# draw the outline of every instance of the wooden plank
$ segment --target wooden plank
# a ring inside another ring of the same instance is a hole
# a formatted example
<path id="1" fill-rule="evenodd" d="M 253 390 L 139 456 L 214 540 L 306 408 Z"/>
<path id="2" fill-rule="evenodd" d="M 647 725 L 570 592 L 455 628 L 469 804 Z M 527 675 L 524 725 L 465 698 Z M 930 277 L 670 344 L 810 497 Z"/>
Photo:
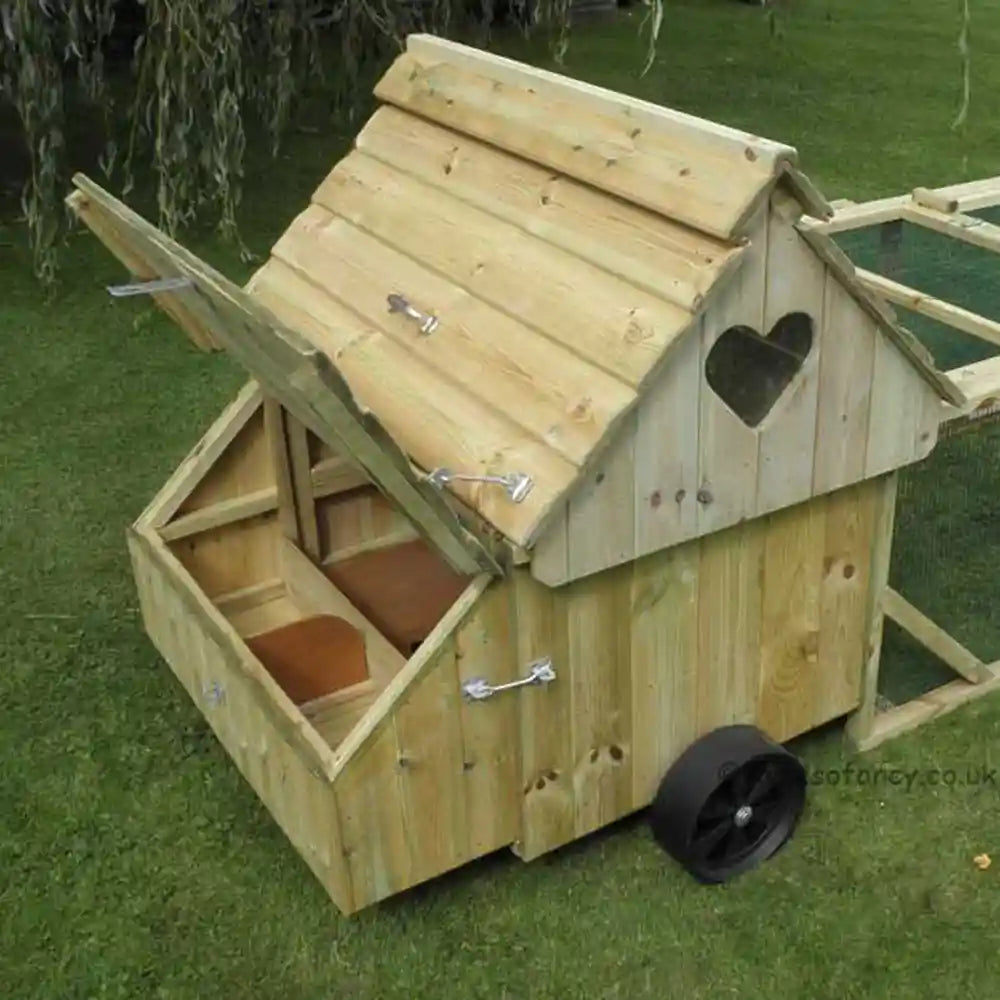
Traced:
<path id="1" fill-rule="evenodd" d="M 616 440 L 589 474 L 584 486 L 568 500 L 568 565 L 570 577 L 575 580 L 635 558 L 635 494 L 634 459 L 635 416 L 634 409 L 616 430 Z"/>
<path id="2" fill-rule="evenodd" d="M 990 680 L 991 675 L 981 660 L 892 588 L 887 586 L 882 595 L 882 606 L 885 613 L 922 645 L 972 684 Z"/>
<path id="3" fill-rule="evenodd" d="M 958 212 L 945 213 L 923 205 L 909 205 L 904 212 L 904 218 L 908 221 L 967 244 L 1000 254 L 1000 226 L 983 219 Z"/>
<path id="4" fill-rule="evenodd" d="M 267 398 L 264 403 L 265 429 L 276 483 L 274 500 L 282 535 L 296 544 L 302 545 L 302 534 L 296 507 L 296 498 L 292 475 L 288 443 L 285 411 L 279 402 L 272 398 Z"/>
<path id="5" fill-rule="evenodd" d="M 819 596 L 818 675 L 814 680 L 816 686 L 811 726 L 816 727 L 854 710 L 858 705 L 867 634 L 867 602 L 871 572 L 870 544 L 883 485 L 879 480 L 868 480 L 827 495 L 816 502 L 822 505 L 825 520 L 822 571 Z"/>
<path id="6" fill-rule="evenodd" d="M 484 303 L 461 287 L 315 204 L 301 214 L 273 248 L 273 254 L 347 310 L 400 349 L 396 355 L 411 366 L 419 358 L 428 396 L 435 399 L 437 381 L 455 382 L 574 464 L 582 463 L 605 434 L 606 428 L 635 398 L 635 390 L 508 314 L 520 312 L 512 299 L 505 313 Z M 387 293 L 400 290 L 411 303 L 439 318 L 439 327 L 429 336 L 417 335 L 411 318 L 387 310 Z M 455 238 L 439 252 L 450 252 L 466 271 L 469 257 Z M 394 373 L 387 369 L 383 377 L 394 383 Z M 422 257 L 436 252 L 425 247 Z M 544 315 L 531 320 L 544 324 Z M 421 225 L 413 221 L 407 231 Z"/>
<path id="7" fill-rule="evenodd" d="M 352 885 L 354 907 L 360 909 L 407 889 L 414 884 L 414 862 L 406 827 L 398 762 L 399 754 L 394 727 L 388 725 L 358 754 L 352 758 L 350 768 L 338 775 L 333 787 L 340 817 L 344 854 Z M 349 741 L 358 729 L 356 724 L 340 746 Z"/>
<path id="8" fill-rule="evenodd" d="M 829 235 L 893 221 L 900 219 L 906 206 L 910 200 L 910 195 L 898 195 L 864 202 L 838 206 L 832 217 L 826 220 L 809 218 L 802 220 L 802 225 L 814 231 Z"/>
<path id="9" fill-rule="evenodd" d="M 460 711 L 466 831 L 469 855 L 478 857 L 513 843 L 521 837 L 521 765 L 520 702 L 531 694 L 522 690 L 479 702 L 462 701 Z M 518 659 L 516 624 L 515 589 L 509 580 L 496 581 L 483 595 L 475 612 L 455 632 L 455 649 L 459 684 L 481 676 L 493 684 L 509 683 L 523 676 L 528 667 Z"/>
<path id="10" fill-rule="evenodd" d="M 757 433 L 739 418 L 706 383 L 700 395 L 698 489 L 696 493 L 698 534 L 704 535 L 756 514 L 757 477 L 759 456 L 759 441 Z M 745 325 L 756 331 L 762 331 L 765 300 L 768 232 L 765 207 L 757 218 L 750 244 L 735 279 L 705 312 L 701 330 L 701 379 L 705 378 L 705 367 L 711 349 L 726 330 L 737 325 Z"/>
<path id="11" fill-rule="evenodd" d="M 381 692 L 362 721 L 348 736 L 338 748 L 334 757 L 331 777 L 335 779 L 356 755 L 360 754 L 382 732 L 391 720 L 395 705 L 406 696 L 406 692 L 435 665 L 438 650 L 442 647 L 460 625 L 473 611 L 493 577 L 483 572 L 477 576 L 443 617 L 417 650 Z"/>
<path id="12" fill-rule="evenodd" d="M 299 707 L 323 740 L 334 750 L 360 721 L 379 693 L 374 681 L 370 681 L 331 693 L 342 697 L 333 700 L 330 695 L 315 700 L 321 704 L 307 703 Z"/>
<path id="13" fill-rule="evenodd" d="M 536 85 L 498 79 L 491 68 L 466 68 L 442 56 L 418 57 L 411 51 L 399 56 L 375 87 L 375 97 L 493 144 L 715 236 L 728 239 L 741 235 L 743 225 L 777 170 L 777 158 L 768 161 L 752 148 L 749 153 L 709 148 L 696 134 L 664 136 L 643 129 L 621 104 L 612 114 L 581 107 L 573 95 L 546 93 Z"/>
<path id="14" fill-rule="evenodd" d="M 792 504 L 811 495 L 819 400 L 819 373 L 824 347 L 824 319 L 823 312 L 826 266 L 810 250 L 791 223 L 797 214 L 796 207 L 777 191 L 772 197 L 768 220 L 765 302 L 761 333 L 768 334 L 786 315 L 805 313 L 811 322 L 812 342 L 801 368 L 760 425 L 755 508 L 759 515 Z"/>
<path id="15" fill-rule="evenodd" d="M 795 148 L 713 121 L 700 118 L 619 92 L 607 89 L 430 34 L 417 33 L 407 36 L 407 52 L 428 63 L 446 61 L 471 71 L 486 74 L 497 80 L 575 102 L 582 112 L 594 115 L 621 115 L 657 134 L 666 142 L 700 142 L 717 155 L 728 154 L 737 160 L 760 164 L 791 162 L 795 156 Z M 747 155 L 747 146 L 752 150 L 753 158 Z"/>
<path id="16" fill-rule="evenodd" d="M 816 717 L 826 715 L 821 703 L 827 694 L 828 679 L 825 675 L 829 667 L 819 659 L 821 632 L 821 588 L 825 542 L 826 510 L 822 500 L 813 500 L 773 514 L 768 521 L 764 554 L 761 623 L 761 665 L 757 715 L 758 725 L 775 740 L 783 742 L 812 728 Z"/>
<path id="17" fill-rule="evenodd" d="M 141 256 L 133 251 L 126 242 L 120 240 L 105 218 L 95 210 L 81 191 L 74 191 L 64 200 L 77 219 L 84 223 L 99 240 L 130 272 L 134 280 L 147 281 L 161 277 Z M 153 293 L 149 298 L 184 331 L 195 346 L 204 351 L 218 348 L 209 331 L 172 291 Z"/>
<path id="18" fill-rule="evenodd" d="M 1000 323 L 963 308 L 877 274 L 859 268 L 858 277 L 868 288 L 892 302 L 992 344 L 1000 346 Z"/>
<path id="19" fill-rule="evenodd" d="M 1000 690 L 1000 662 L 985 666 L 990 678 L 976 685 L 959 679 L 936 688 L 912 700 L 881 713 L 875 716 L 867 734 L 855 741 L 855 749 L 862 752 L 870 750 L 897 736 L 905 734 L 974 700 Z"/>
<path id="20" fill-rule="evenodd" d="M 922 187 L 915 187 L 911 193 L 912 200 L 919 206 L 929 208 L 937 212 L 952 213 L 959 211 L 959 199 L 953 195 L 941 194 L 933 190 Z"/>
<path id="21" fill-rule="evenodd" d="M 941 418 L 943 424 L 957 423 L 965 418 L 974 419 L 979 415 L 989 415 L 1000 403 L 1000 355 L 951 370 L 947 372 L 968 399 L 965 407 L 957 408 L 945 403 L 941 404 Z"/>
<path id="22" fill-rule="evenodd" d="M 278 577 L 215 596 L 212 602 L 227 618 L 285 593 L 285 583 Z"/>
<path id="23" fill-rule="evenodd" d="M 361 412 L 350 389 L 330 361 L 239 288 L 162 233 L 82 174 L 75 174 L 74 182 L 113 224 L 116 232 L 126 239 L 130 247 L 165 276 L 185 276 L 192 280 L 192 287 L 181 292 L 185 300 L 211 328 L 215 337 L 235 359 L 246 366 L 263 385 L 320 438 L 331 438 L 378 482 L 459 572 L 487 571 L 500 573 L 495 560 L 430 485 L 417 480 L 405 454 L 371 413 Z"/>
<path id="24" fill-rule="evenodd" d="M 247 607 L 237 612 L 231 612 L 226 615 L 228 621 L 242 638 L 247 639 L 301 620 L 303 616 L 302 612 L 285 592 L 251 607 Z"/>
<path id="25" fill-rule="evenodd" d="M 631 650 L 632 803 L 638 809 L 651 802 L 666 771 L 683 750 L 697 738 L 697 694 L 700 669 L 698 645 L 699 633 L 699 584 L 700 542 L 694 541 L 636 560 L 631 581 Z"/>
<path id="26" fill-rule="evenodd" d="M 873 389 L 872 380 L 876 341 L 881 335 L 870 317 L 862 312 L 828 268 L 825 277 L 822 338 L 823 344 L 819 367 L 819 396 L 812 476 L 812 494 L 819 495 L 864 478 L 865 450 L 869 432 L 869 414 Z"/>
<path id="27" fill-rule="evenodd" d="M 285 428 L 291 477 L 301 546 L 304 552 L 316 561 L 320 558 L 320 549 L 316 505 L 316 497 L 313 490 L 311 468 L 306 428 L 291 416 L 285 414 Z"/>
<path id="28" fill-rule="evenodd" d="M 573 696 L 574 665 L 571 661 L 569 626 L 562 593 L 539 584 L 523 568 L 511 572 L 516 612 L 516 646 L 518 664 L 527 664 L 545 657 L 551 658 L 557 679 L 550 684 L 525 690 L 519 703 L 521 756 L 522 820 L 520 840 L 514 845 L 514 852 L 525 861 L 529 861 L 574 839 L 576 786 L 572 736 L 574 715 Z"/>
<path id="29" fill-rule="evenodd" d="M 411 881 L 415 883 L 440 874 L 471 857 L 461 727 L 461 693 L 455 654 L 455 641 L 452 635 L 437 649 L 435 665 L 397 702 L 391 722 L 397 737 L 399 782 L 402 796 L 404 826 L 412 860 Z"/>
<path id="30" fill-rule="evenodd" d="M 686 334 L 648 394 L 639 402 L 633 451 L 634 457 L 635 548 L 638 557 L 696 535 L 698 507 L 699 416 L 704 377 L 701 362 L 701 332 L 700 328 Z"/>
<path id="31" fill-rule="evenodd" d="M 233 441 L 260 406 L 263 398 L 258 384 L 251 380 L 245 384 L 236 397 L 225 409 L 191 450 L 150 502 L 137 520 L 138 524 L 160 529 L 169 521 L 192 492 L 212 468 L 217 460 Z"/>
<path id="32" fill-rule="evenodd" d="M 875 490 L 873 527 L 870 544 L 869 584 L 866 597 L 864 662 L 862 668 L 858 707 L 847 720 L 844 734 L 852 745 L 858 748 L 870 737 L 874 724 L 884 620 L 881 597 L 888 584 L 898 488 L 898 472 L 894 471 L 876 480 Z"/>
<path id="33" fill-rule="evenodd" d="M 524 501 L 514 505 L 503 490 L 490 483 L 455 481 L 445 488 L 468 503 L 489 523 L 523 545 L 531 539 L 545 513 L 577 476 L 576 467 L 518 426 L 511 418 L 499 413 L 454 383 L 434 380 L 434 393 L 428 393 L 429 370 L 416 358 L 347 311 L 279 260 L 273 259 L 259 274 L 254 293 L 333 357 L 353 388 L 379 415 L 416 465 L 428 471 L 441 465 L 471 476 L 526 471 L 533 479 L 532 491 Z"/>
<path id="34" fill-rule="evenodd" d="M 350 491 L 370 484 L 368 477 L 353 463 L 341 457 L 335 457 L 320 460 L 313 467 L 311 473 L 313 495 L 318 499 Z"/>
<path id="35" fill-rule="evenodd" d="M 220 595 L 268 581 L 278 576 L 276 542 L 280 534 L 274 512 L 215 528 L 170 542 L 170 550 L 196 581 L 208 598 L 215 599 Z"/>
<path id="36" fill-rule="evenodd" d="M 384 164 L 450 194 L 604 270 L 689 311 L 697 311 L 707 291 L 736 264 L 743 248 L 717 240 L 602 192 L 472 138 L 444 128 L 390 106 L 380 107 L 357 136 L 356 148 Z"/>
<path id="37" fill-rule="evenodd" d="M 978 179 L 945 186 L 934 189 L 934 193 L 940 197 L 957 200 L 959 211 L 968 212 L 995 206 L 1000 204 L 1000 175 Z"/>
<path id="38" fill-rule="evenodd" d="M 221 501 L 183 515 L 163 526 L 158 533 L 166 541 L 174 541 L 230 524 L 253 518 L 277 509 L 277 491 L 273 486 L 243 496 Z"/>
<path id="39" fill-rule="evenodd" d="M 630 563 L 574 582 L 564 596 L 568 627 L 572 716 L 571 720 L 574 797 L 574 835 L 578 837 L 598 829 L 626 814 L 632 807 L 632 715 L 630 582 L 633 568 Z"/>
<path id="40" fill-rule="evenodd" d="M 399 674 L 406 660 L 352 603 L 290 540 L 282 539 L 279 555 L 282 577 L 293 600 L 308 614 L 332 614 L 345 620 L 363 633 L 365 640 L 367 666 L 370 675 L 382 688 Z"/>
<path id="41" fill-rule="evenodd" d="M 924 382 L 916 378 L 912 368 L 893 343 L 883 336 L 876 339 L 873 368 L 868 440 L 866 445 L 865 476 L 871 477 L 922 459 L 928 455 L 936 443 L 940 412 L 940 400 Z"/>
<path id="42" fill-rule="evenodd" d="M 319 205 L 495 308 L 510 313 L 515 319 L 633 388 L 638 387 L 667 347 L 689 324 L 692 313 L 625 281 L 498 218 L 356 151 L 336 166 L 313 195 L 314 206 L 295 223 L 296 228 L 313 219 Z M 419 303 L 424 296 L 423 288 L 405 290 Z M 431 299 L 424 311 L 438 308 Z"/>
<path id="43" fill-rule="evenodd" d="M 697 737 L 721 725 L 756 722 L 762 651 L 766 638 L 762 632 L 762 578 L 768 518 L 759 518 L 701 538 L 698 574 L 698 627 L 694 713 L 693 719 Z"/>

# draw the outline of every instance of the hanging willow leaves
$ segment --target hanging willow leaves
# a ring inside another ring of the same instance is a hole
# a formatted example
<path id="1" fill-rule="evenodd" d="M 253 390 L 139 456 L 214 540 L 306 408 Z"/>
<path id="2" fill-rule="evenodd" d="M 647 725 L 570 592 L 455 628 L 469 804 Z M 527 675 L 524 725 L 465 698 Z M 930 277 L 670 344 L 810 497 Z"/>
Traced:
<path id="1" fill-rule="evenodd" d="M 573 0 L 413 0 L 0 0 L 0 103 L 10 104 L 18 116 L 29 165 L 21 202 L 36 273 L 47 285 L 54 281 L 69 169 L 66 132 L 68 118 L 83 104 L 100 124 L 98 167 L 125 198 L 133 190 L 139 171 L 150 171 L 160 226 L 171 233 L 210 216 L 223 236 L 248 256 L 237 226 L 248 148 L 257 133 L 275 157 L 296 115 L 296 100 L 310 80 L 323 83 L 331 112 L 353 123 L 371 82 L 370 73 L 403 47 L 406 34 L 421 30 L 485 45 L 496 9 L 503 5 L 525 34 L 547 25 L 556 61 L 562 62 L 570 41 Z M 664 14 L 664 0 L 641 0 L 649 8 L 642 25 L 648 41 L 643 73 L 651 67 Z M 968 0 L 963 0 L 962 52 L 965 78 L 960 122 L 966 118 L 969 103 Z"/>

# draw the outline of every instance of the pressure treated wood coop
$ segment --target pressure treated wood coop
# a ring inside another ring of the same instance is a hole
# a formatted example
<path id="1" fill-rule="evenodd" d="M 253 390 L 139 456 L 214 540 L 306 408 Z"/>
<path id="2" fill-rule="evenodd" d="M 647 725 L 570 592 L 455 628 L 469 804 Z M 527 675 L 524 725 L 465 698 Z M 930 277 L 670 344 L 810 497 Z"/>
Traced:
<path id="1" fill-rule="evenodd" d="M 199 344 L 226 349 L 251 378 L 127 533 L 146 630 L 242 772 L 342 912 L 350 913 L 501 847 L 528 861 L 657 801 L 665 846 L 680 858 L 694 806 L 664 796 L 664 776 L 700 738 L 721 731 L 723 741 L 682 775 L 699 809 L 719 781 L 716 764 L 776 763 L 792 786 L 783 803 L 791 823 L 801 805 L 801 782 L 777 745 L 840 716 L 870 711 L 892 524 L 895 472 L 932 451 L 943 411 L 960 412 L 967 400 L 808 216 L 830 220 L 833 211 L 797 169 L 794 149 L 428 36 L 414 36 L 375 88 L 380 106 L 242 290 L 81 175 L 71 207 L 167 311 Z M 734 824 L 751 837 L 750 806 L 742 805 Z M 711 879 L 705 852 L 688 869 Z"/>

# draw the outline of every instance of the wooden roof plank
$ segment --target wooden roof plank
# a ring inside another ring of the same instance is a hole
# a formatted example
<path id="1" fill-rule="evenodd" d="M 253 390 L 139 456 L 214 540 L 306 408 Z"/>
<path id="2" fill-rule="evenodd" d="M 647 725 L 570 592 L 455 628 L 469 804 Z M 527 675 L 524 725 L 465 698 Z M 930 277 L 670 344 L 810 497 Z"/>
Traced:
<path id="1" fill-rule="evenodd" d="M 271 254 L 307 276 L 341 304 L 402 347 L 409 365 L 416 356 L 445 380 L 453 383 L 517 424 L 575 465 L 584 462 L 610 421 L 637 398 L 632 389 L 453 284 L 315 204 L 299 215 L 273 248 Z M 387 295 L 403 292 L 416 308 L 434 312 L 439 324 L 431 335 L 423 335 L 411 319 L 387 309 Z"/>
<path id="2" fill-rule="evenodd" d="M 383 106 L 374 114 L 356 138 L 356 148 L 387 165 L 511 223 L 540 238 L 685 309 L 695 311 L 720 274 L 735 263 L 744 248 L 716 239 L 546 168 L 391 106 Z"/>
<path id="3" fill-rule="evenodd" d="M 356 151 L 338 164 L 315 193 L 313 201 L 436 272 L 632 387 L 639 386 L 663 352 L 689 325 L 691 314 L 517 228 Z"/>
<path id="4" fill-rule="evenodd" d="M 754 151 L 738 166 L 732 156 L 718 156 L 703 144 L 679 135 L 668 139 L 647 132 L 623 115 L 599 112 L 564 97 L 542 93 L 526 84 L 515 86 L 446 62 L 425 64 L 408 52 L 397 59 L 375 87 L 375 97 L 530 159 L 724 240 L 737 237 L 779 168 L 758 163 Z"/>
<path id="5" fill-rule="evenodd" d="M 456 482 L 447 487 L 518 545 L 530 539 L 537 524 L 577 476 L 577 468 L 531 436 L 508 417 L 494 411 L 461 388 L 436 376 L 433 370 L 327 294 L 323 288 L 281 260 L 273 257 L 253 278 L 252 295 L 290 327 L 310 341 L 337 365 L 354 394 L 376 413 L 394 439 L 426 473 L 441 465 L 460 473 L 478 475 L 528 472 L 535 484 L 522 503 L 513 503 L 500 487 L 491 484 Z"/>
<path id="6" fill-rule="evenodd" d="M 417 479 L 406 457 L 373 414 L 360 411 L 347 385 L 328 358 L 303 340 L 237 286 L 175 242 L 84 175 L 74 174 L 73 182 L 102 213 L 108 231 L 158 277 L 187 277 L 193 285 L 173 293 L 225 350 L 257 379 L 264 391 L 270 393 L 319 437 L 330 439 L 362 466 L 380 488 L 395 499 L 421 532 L 458 572 L 503 572 L 481 542 L 463 525 L 434 487 Z"/>
<path id="7" fill-rule="evenodd" d="M 722 124 L 523 63 L 470 46 L 425 33 L 415 33 L 407 36 L 407 51 L 427 63 L 445 61 L 517 86 L 529 87 L 545 95 L 573 102 L 581 111 L 604 115 L 623 115 L 666 140 L 682 144 L 697 143 L 713 155 L 730 157 L 736 164 L 755 162 L 769 166 L 798 159 L 793 147 Z M 752 151 L 753 159 L 748 158 L 747 149 Z"/>

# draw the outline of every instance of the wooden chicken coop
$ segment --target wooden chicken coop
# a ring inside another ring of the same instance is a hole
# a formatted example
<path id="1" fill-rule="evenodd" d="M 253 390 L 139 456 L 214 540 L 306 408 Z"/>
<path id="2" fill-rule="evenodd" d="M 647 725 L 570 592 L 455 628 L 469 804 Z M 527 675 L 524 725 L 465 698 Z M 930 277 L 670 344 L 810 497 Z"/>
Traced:
<path id="1" fill-rule="evenodd" d="M 415 34 L 376 86 L 379 107 L 244 288 L 237 287 L 82 175 L 68 203 L 140 283 L 113 293 L 145 292 L 201 345 L 225 349 L 251 377 L 127 533 L 145 629 L 241 771 L 343 914 L 351 913 L 502 847 L 528 861 L 649 805 L 655 834 L 667 851 L 700 879 L 719 882 L 771 855 L 790 834 L 804 803 L 803 769 L 781 743 L 844 715 L 869 738 L 897 472 L 933 450 L 943 414 L 965 414 L 970 403 L 821 229 L 837 217 L 798 169 L 793 148 L 429 36 Z"/>

